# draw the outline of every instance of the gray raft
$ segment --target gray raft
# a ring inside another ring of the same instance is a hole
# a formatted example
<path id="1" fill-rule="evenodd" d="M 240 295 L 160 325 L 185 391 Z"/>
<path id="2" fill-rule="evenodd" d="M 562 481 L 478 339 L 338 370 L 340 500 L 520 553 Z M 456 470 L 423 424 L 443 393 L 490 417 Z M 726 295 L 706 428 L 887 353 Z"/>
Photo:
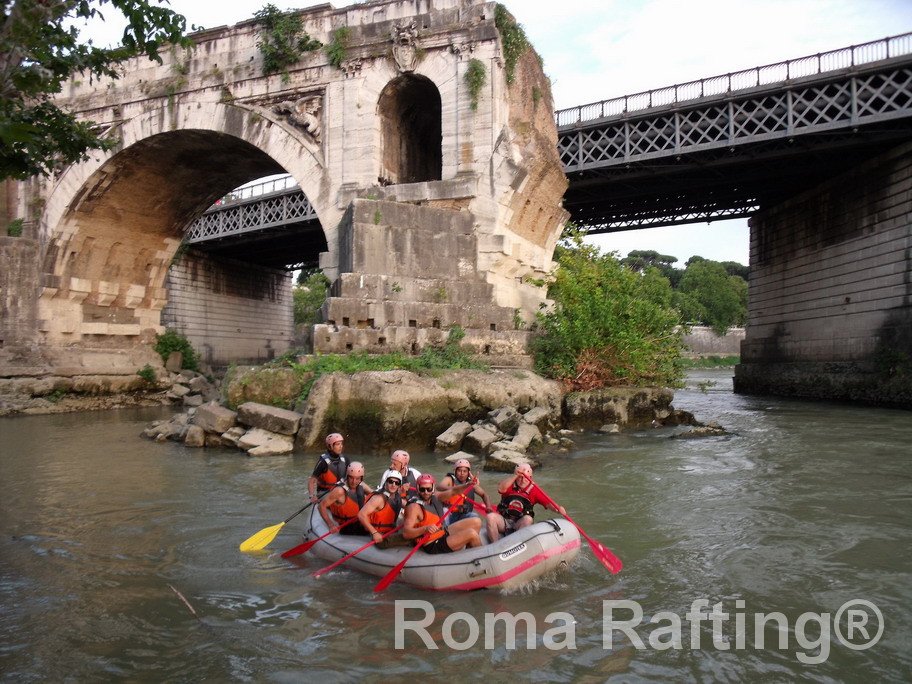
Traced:
<path id="1" fill-rule="evenodd" d="M 581 544 L 578 530 L 562 517 L 536 523 L 506 536 L 495 543 L 448 554 L 428 554 L 420 550 L 413 554 L 396 581 L 424 589 L 439 590 L 470 590 L 486 588 L 510 589 L 522 586 L 539 577 L 566 568 L 579 553 Z M 411 551 L 411 547 L 381 549 L 371 546 L 345 562 L 344 566 L 379 577 L 385 576 Z M 363 536 L 332 534 L 316 544 L 309 553 L 329 561 L 337 560 L 361 547 L 370 540 Z M 329 529 L 314 506 L 310 518 L 310 528 L 305 534 L 305 540 L 323 536 Z"/>

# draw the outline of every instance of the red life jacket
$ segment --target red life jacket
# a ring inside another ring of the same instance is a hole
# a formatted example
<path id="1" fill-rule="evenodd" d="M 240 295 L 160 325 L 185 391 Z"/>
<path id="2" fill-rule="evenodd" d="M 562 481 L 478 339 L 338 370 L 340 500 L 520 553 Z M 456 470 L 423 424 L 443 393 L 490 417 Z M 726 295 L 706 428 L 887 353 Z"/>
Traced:
<path id="1" fill-rule="evenodd" d="M 510 489 L 506 494 L 502 494 L 501 500 L 496 509 L 503 517 L 514 521 L 526 515 L 534 518 L 534 512 L 533 503 L 529 497 L 529 493 L 532 489 L 532 485 L 525 489 L 521 488 L 514 482 Z"/>

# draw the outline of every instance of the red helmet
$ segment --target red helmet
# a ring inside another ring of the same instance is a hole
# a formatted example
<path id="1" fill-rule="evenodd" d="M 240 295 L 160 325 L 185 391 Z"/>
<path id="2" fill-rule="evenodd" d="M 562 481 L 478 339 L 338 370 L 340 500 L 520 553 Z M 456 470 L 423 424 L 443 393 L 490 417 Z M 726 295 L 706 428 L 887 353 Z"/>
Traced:
<path id="1" fill-rule="evenodd" d="M 521 474 L 528 478 L 532 478 L 533 470 L 529 463 L 521 463 L 515 467 L 515 474 Z"/>
<path id="2" fill-rule="evenodd" d="M 354 477 L 364 477 L 365 471 L 363 464 L 359 462 L 352 462 L 347 469 L 347 475 Z"/>
<path id="3" fill-rule="evenodd" d="M 344 440 L 343 436 L 339 433 L 332 433 L 327 436 L 325 440 L 326 446 L 332 448 L 333 444 Z"/>
<path id="4" fill-rule="evenodd" d="M 436 482 L 434 477 L 430 474 L 426 473 L 417 478 L 417 484 L 419 487 L 423 485 L 428 485 L 435 486 Z"/>
<path id="5" fill-rule="evenodd" d="M 464 467 L 471 470 L 470 462 L 466 459 L 460 459 L 455 462 L 454 469 L 457 469 L 461 467 Z"/>

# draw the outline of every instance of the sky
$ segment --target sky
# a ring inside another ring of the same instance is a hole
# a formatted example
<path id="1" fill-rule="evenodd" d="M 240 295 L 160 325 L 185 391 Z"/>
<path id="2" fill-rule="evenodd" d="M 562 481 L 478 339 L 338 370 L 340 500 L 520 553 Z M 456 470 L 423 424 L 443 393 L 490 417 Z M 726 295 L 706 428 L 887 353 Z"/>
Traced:
<path id="1" fill-rule="evenodd" d="M 558 109 L 809 55 L 912 31 L 912 0 L 663 0 L 504 0 L 543 58 Z M 748 262 L 748 230 L 745 218 L 704 224 L 635 230 L 590 238 L 604 250 L 616 250 L 623 256 L 633 249 L 653 250 L 678 257 L 681 267 L 692 254 L 720 261 Z M 268 0 L 171 0 L 170 7 L 188 18 L 188 24 L 208 28 L 237 23 L 253 16 Z M 123 25 L 109 8 L 107 26 L 93 25 L 90 32 L 98 45 L 117 41 Z M 270 0 L 281 9 L 308 7 L 323 2 Z M 332 3 L 338 9 L 352 3 L 337 0 Z"/>

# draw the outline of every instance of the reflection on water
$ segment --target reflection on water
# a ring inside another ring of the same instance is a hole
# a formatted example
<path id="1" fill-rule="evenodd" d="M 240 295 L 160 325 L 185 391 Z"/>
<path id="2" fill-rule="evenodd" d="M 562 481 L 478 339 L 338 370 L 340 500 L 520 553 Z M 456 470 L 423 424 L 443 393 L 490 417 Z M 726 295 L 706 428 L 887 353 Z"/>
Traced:
<path id="1" fill-rule="evenodd" d="M 316 581 L 308 574 L 322 562 L 305 556 L 301 566 L 283 561 L 276 553 L 298 543 L 296 521 L 289 522 L 266 554 L 241 555 L 236 544 L 258 529 L 281 521 L 300 506 L 314 455 L 253 460 L 228 450 L 188 450 L 174 444 L 153 444 L 137 436 L 160 409 L 0 420 L 0 602 L 0 671 L 9 680 L 122 678 L 138 681 L 217 679 L 299 681 L 302 674 L 327 681 L 388 680 L 391 675 L 425 675 L 448 671 L 501 680 L 514 676 L 549 681 L 748 679 L 909 680 L 912 664 L 907 645 L 912 634 L 912 469 L 909 465 L 912 421 L 906 412 L 732 395 L 729 371 L 700 371 L 676 397 L 675 405 L 725 425 L 731 435 L 699 440 L 669 439 L 675 428 L 611 436 L 579 435 L 574 452 L 553 457 L 538 479 L 586 531 L 622 556 L 626 569 L 614 578 L 586 551 L 571 571 L 516 593 L 441 594 L 421 592 L 396 584 L 379 596 L 370 592 L 375 580 L 342 569 Z M 826 642 L 795 627 L 802 612 L 835 613 L 847 600 L 869 599 L 884 613 L 886 626 L 878 644 L 865 651 L 850 651 L 832 633 Z M 440 649 L 427 651 L 417 634 L 406 635 L 407 651 L 393 651 L 396 599 L 429 600 L 436 612 L 427 632 Z M 645 617 L 637 633 L 648 647 L 639 651 L 622 632 L 614 632 L 613 649 L 605 648 L 603 601 L 637 601 Z M 649 649 L 650 619 L 662 611 L 676 614 L 683 622 L 682 649 Z M 732 613 L 714 647 L 712 623 L 703 622 L 693 635 L 685 616 L 698 598 Z M 544 648 L 543 637 L 558 612 L 573 615 L 574 648 L 555 651 Z M 525 613 L 531 621 L 516 628 L 520 650 L 510 650 L 503 620 L 485 632 L 485 615 Z M 786 648 L 774 648 L 781 633 L 773 624 L 761 628 L 767 647 L 755 648 L 754 612 L 784 615 Z M 467 614 L 479 622 L 478 644 L 463 651 L 447 647 L 445 637 L 469 641 Z M 413 454 L 417 468 L 441 474 L 445 471 L 436 455 Z M 746 648 L 736 648 L 734 620 L 736 612 L 746 614 Z M 385 458 L 366 457 L 369 480 L 385 466 Z M 170 587 L 182 592 L 201 618 L 197 621 Z M 818 665 L 804 664 L 797 654 L 828 657 Z M 534 651 L 524 648 L 529 630 L 538 637 Z"/>

